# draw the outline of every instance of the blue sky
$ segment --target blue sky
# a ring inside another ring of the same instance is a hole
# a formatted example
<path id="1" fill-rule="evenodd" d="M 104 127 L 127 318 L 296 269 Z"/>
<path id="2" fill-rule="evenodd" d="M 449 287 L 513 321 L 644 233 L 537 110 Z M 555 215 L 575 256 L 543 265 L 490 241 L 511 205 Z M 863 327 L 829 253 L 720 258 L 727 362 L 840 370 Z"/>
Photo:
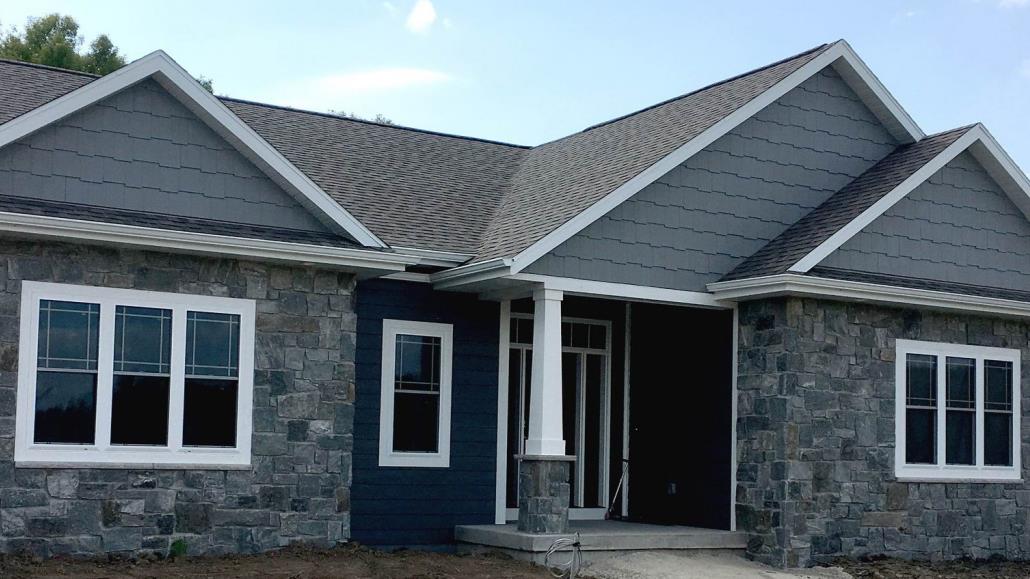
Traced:
<path id="1" fill-rule="evenodd" d="M 239 3 L 184 0 L 174 2 L 38 0 L 5 0 L 0 10 L 0 24 L 23 26 L 26 17 L 56 11 L 76 17 L 87 40 L 104 31 L 132 59 L 161 47 L 193 74 L 212 78 L 218 94 L 315 110 L 340 109 L 366 116 L 381 113 L 403 125 L 525 144 L 537 144 L 839 38 L 846 38 L 928 134 L 982 120 L 1026 171 L 1030 171 L 1030 0 L 842 1 L 681 2 L 609 1 L 359 0 L 327 2 L 253 0 Z"/>

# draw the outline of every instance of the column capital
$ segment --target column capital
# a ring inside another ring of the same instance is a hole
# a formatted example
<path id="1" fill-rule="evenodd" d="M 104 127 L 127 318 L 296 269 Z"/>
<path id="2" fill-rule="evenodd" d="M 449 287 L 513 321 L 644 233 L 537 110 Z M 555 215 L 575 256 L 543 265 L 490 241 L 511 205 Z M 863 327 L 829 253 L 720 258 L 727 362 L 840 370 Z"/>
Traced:
<path id="1" fill-rule="evenodd" d="M 536 301 L 546 300 L 551 301 L 563 301 L 563 291 L 554 289 L 544 288 L 534 290 L 533 295 L 533 300 Z"/>

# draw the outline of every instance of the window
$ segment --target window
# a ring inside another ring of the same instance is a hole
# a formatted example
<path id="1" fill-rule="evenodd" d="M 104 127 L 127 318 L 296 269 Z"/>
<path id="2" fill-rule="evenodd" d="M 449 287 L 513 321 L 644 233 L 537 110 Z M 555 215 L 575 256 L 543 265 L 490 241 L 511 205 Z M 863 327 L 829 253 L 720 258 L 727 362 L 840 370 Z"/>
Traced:
<path id="1" fill-rule="evenodd" d="M 1019 449 L 1020 351 L 1016 350 L 960 345 L 898 340 L 896 365 L 897 409 L 895 471 L 899 478 L 941 480 L 1017 480 L 1021 478 Z"/>
<path id="2" fill-rule="evenodd" d="M 447 324 L 384 320 L 383 330 L 379 465 L 386 466 L 448 467 L 449 462 L 451 387 L 452 326 Z"/>
<path id="3" fill-rule="evenodd" d="M 254 301 L 23 281 L 20 338 L 16 458 L 19 463 L 52 464 L 199 465 L 250 465 L 254 316 Z"/>

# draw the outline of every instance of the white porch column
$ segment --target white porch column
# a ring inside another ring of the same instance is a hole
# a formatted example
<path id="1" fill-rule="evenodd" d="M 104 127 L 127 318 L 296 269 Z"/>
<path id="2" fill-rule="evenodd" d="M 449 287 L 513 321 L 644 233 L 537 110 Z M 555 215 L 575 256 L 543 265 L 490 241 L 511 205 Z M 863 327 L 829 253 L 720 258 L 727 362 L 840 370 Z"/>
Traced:
<path id="1" fill-rule="evenodd" d="M 532 368 L 530 391 L 530 413 L 528 435 L 524 454 L 532 456 L 565 456 L 565 442 L 563 438 L 562 383 L 561 307 L 563 296 L 562 290 L 540 289 L 534 292 L 533 297 L 535 304 Z"/>

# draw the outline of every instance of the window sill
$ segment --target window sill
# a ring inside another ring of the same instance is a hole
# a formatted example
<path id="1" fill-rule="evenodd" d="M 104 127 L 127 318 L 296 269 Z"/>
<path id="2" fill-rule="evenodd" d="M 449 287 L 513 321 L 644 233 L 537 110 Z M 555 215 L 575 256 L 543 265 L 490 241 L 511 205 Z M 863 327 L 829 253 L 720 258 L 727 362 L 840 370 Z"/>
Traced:
<path id="1" fill-rule="evenodd" d="M 140 463 L 90 462 L 86 461 L 78 462 L 42 461 L 15 461 L 15 468 L 54 469 L 108 469 L 131 470 L 209 470 L 232 471 L 247 471 L 253 468 L 248 464 L 214 464 L 192 463 Z"/>
<path id="2" fill-rule="evenodd" d="M 416 453 L 392 453 L 380 455 L 378 466 L 392 468 L 433 468 L 444 469 L 449 468 L 449 456 L 444 455 L 437 453 L 430 454 Z"/>
<path id="3" fill-rule="evenodd" d="M 897 476 L 895 481 L 903 483 L 936 483 L 995 484 L 1020 484 L 1024 482 L 1024 478 L 1008 478 L 986 477 L 979 477 L 973 476 L 961 478 L 954 477 L 950 478 L 946 477 L 918 476 Z"/>

